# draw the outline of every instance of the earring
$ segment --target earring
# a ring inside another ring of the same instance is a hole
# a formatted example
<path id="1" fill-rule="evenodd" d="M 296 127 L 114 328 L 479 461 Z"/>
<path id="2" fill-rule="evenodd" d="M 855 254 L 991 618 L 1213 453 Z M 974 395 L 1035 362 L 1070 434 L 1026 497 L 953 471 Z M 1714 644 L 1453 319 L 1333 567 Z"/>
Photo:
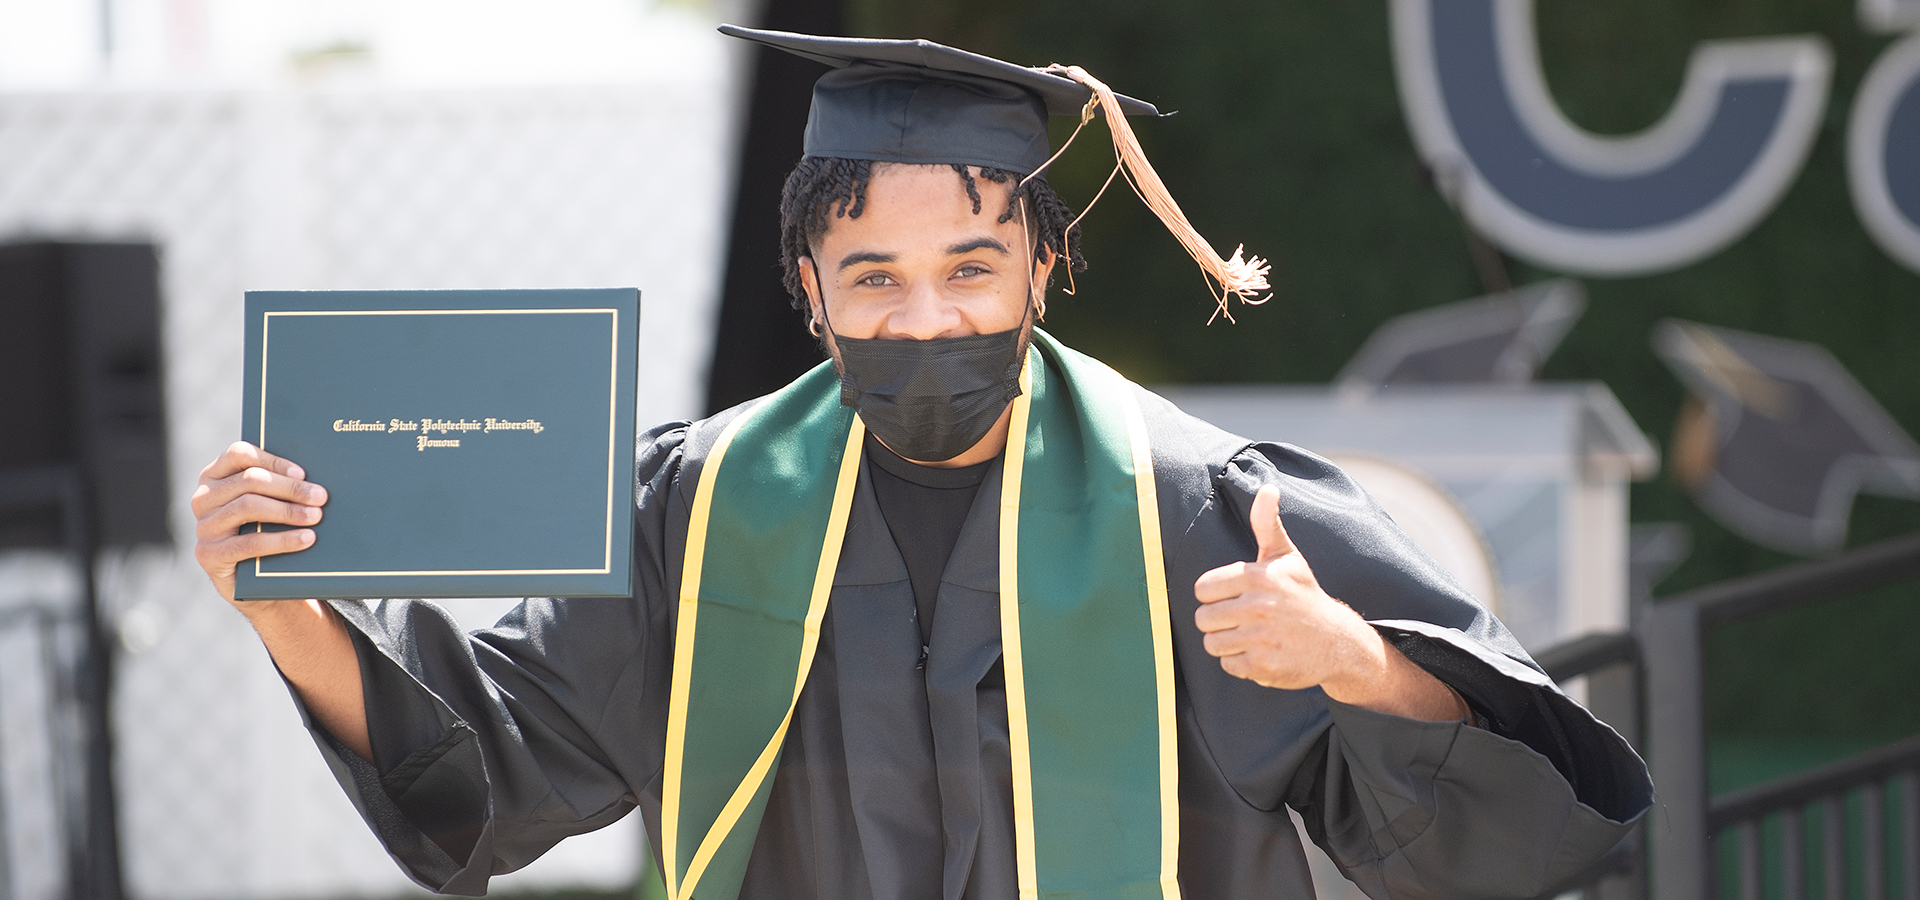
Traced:
<path id="1" fill-rule="evenodd" d="M 811 335 L 817 338 L 822 336 L 822 330 L 820 320 L 816 317 L 810 314 L 808 324 L 808 329 Z"/>

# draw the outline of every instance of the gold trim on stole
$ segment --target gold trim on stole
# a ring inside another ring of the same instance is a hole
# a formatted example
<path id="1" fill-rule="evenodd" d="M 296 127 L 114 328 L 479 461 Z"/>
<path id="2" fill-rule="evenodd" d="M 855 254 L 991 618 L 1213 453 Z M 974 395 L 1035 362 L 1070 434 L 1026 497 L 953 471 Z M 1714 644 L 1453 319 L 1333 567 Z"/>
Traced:
<path id="1" fill-rule="evenodd" d="M 683 885 L 678 878 L 680 796 L 699 588 L 714 484 L 727 447 L 750 412 L 735 419 L 722 433 L 703 468 L 690 517 L 688 545 L 684 563 L 670 701 L 662 810 L 663 871 L 671 899 L 690 897 L 705 869 L 763 783 L 778 755 L 816 651 L 823 618 L 841 550 L 860 464 L 865 428 L 856 414 L 853 418 L 837 478 L 834 497 L 804 623 L 802 647 L 789 708 L 782 721 L 695 850 Z"/>

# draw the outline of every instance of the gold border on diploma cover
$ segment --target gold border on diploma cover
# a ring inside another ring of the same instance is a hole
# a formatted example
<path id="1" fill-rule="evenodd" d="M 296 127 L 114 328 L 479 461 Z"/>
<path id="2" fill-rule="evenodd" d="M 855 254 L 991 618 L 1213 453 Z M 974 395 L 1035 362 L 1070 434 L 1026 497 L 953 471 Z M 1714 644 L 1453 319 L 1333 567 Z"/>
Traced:
<path id="1" fill-rule="evenodd" d="M 269 335 L 272 319 L 277 316 L 340 316 L 602 314 L 610 316 L 607 503 L 604 530 L 603 566 L 598 569 L 504 569 L 266 572 L 261 570 L 262 558 L 254 558 L 254 576 L 258 578 L 352 576 L 544 575 L 586 575 L 611 573 L 617 422 L 619 309 L 615 308 L 534 308 L 529 309 L 325 311 L 313 310 L 264 312 L 261 334 L 260 424 L 255 446 L 265 447 L 266 411 Z"/>

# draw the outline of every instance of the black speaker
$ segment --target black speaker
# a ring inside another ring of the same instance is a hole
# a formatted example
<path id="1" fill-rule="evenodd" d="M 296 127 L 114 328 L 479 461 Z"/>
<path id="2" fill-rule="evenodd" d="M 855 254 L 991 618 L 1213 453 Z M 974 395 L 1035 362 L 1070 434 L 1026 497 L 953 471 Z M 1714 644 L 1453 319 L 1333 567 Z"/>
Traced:
<path id="1" fill-rule="evenodd" d="M 155 246 L 140 243 L 35 242 L 0 244 L 0 478 L 67 466 L 78 472 L 92 499 L 94 540 L 101 546 L 168 544 L 166 438 L 160 353 L 159 262 Z M 65 546 L 58 508 L 50 503 L 44 507 L 0 508 L 0 548 Z"/>

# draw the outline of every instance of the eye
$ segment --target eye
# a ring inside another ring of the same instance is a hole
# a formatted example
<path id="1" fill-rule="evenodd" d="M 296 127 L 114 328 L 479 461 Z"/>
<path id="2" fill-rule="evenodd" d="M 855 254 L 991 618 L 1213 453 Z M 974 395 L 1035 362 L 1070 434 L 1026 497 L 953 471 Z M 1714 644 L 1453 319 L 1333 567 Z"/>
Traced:
<path id="1" fill-rule="evenodd" d="M 855 285 L 868 286 L 886 286 L 894 283 L 890 276 L 883 273 L 874 273 L 863 277 L 855 281 Z"/>
<path id="2" fill-rule="evenodd" d="M 962 266 L 955 272 L 955 277 L 964 278 L 987 274 L 989 270 L 981 265 L 968 263 Z"/>

